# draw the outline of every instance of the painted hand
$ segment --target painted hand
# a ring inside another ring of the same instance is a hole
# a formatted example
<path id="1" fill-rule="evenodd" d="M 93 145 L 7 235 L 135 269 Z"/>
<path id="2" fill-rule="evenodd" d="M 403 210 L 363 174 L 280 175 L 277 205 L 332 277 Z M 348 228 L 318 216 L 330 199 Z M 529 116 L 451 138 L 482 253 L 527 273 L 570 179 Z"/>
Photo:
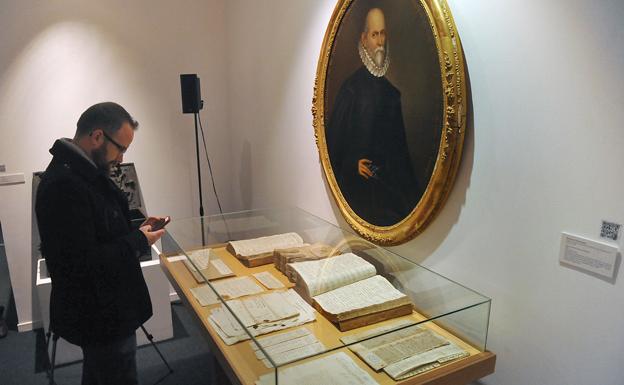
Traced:
<path id="1" fill-rule="evenodd" d="M 372 165 L 372 161 L 367 159 L 361 159 L 359 160 L 358 161 L 358 174 L 366 179 L 370 179 L 369 178 L 374 176 L 373 172 L 371 171 L 370 166 Z"/>

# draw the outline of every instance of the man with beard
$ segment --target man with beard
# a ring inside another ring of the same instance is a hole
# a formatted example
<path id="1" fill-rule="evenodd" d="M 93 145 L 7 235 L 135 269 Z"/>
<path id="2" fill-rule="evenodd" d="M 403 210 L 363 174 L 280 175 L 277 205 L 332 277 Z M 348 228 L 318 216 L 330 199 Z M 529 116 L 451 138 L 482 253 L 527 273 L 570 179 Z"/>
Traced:
<path id="1" fill-rule="evenodd" d="M 384 15 L 381 9 L 374 8 L 368 11 L 358 48 L 363 65 L 344 81 L 338 93 L 326 131 L 327 145 L 334 174 L 344 197 L 356 214 L 371 224 L 382 226 L 392 225 L 405 218 L 417 204 L 418 188 L 407 146 L 399 90 L 391 84 L 385 76 L 390 62 Z"/>
<path id="2" fill-rule="evenodd" d="M 50 303 L 50 330 L 68 341 L 81 347 L 84 355 L 82 384 L 137 384 L 135 330 L 152 316 L 152 308 L 148 291 L 139 263 L 138 256 L 149 250 L 149 246 L 162 236 L 164 230 L 151 231 L 151 225 L 142 225 L 133 231 L 129 221 L 128 203 L 124 194 L 109 178 L 110 169 L 123 161 L 124 154 L 132 142 L 138 124 L 122 106 L 107 101 L 90 107 L 79 117 L 74 139 L 58 139 L 50 150 L 53 158 L 42 177 L 37 193 L 36 211 L 41 240 L 41 250 L 51 276 L 52 288 Z"/>

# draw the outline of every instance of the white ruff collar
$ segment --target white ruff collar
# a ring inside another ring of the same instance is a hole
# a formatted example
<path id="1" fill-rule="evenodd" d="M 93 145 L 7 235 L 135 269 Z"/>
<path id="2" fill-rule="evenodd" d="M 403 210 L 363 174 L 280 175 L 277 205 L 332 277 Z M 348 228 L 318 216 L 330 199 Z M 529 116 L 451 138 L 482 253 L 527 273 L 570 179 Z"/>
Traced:
<path id="1" fill-rule="evenodd" d="M 359 55 L 363 63 L 368 70 L 371 74 L 377 77 L 383 77 L 386 73 L 388 69 L 389 65 L 389 46 L 390 45 L 386 44 L 385 51 L 385 57 L 384 62 L 382 66 L 377 66 L 373 59 L 370 56 L 368 52 L 360 42 L 358 45 Z"/>

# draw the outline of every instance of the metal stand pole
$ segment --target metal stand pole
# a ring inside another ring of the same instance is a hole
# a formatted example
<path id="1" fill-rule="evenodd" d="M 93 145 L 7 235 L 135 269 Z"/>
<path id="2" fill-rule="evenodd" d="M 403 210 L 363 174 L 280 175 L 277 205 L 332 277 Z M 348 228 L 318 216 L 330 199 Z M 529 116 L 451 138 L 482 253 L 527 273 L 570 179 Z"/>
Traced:
<path id="1" fill-rule="evenodd" d="M 196 151 L 197 169 L 198 175 L 199 197 L 199 203 L 200 205 L 199 210 L 201 225 L 202 246 L 205 246 L 206 242 L 205 241 L 204 215 L 203 201 L 202 188 L 201 174 L 200 163 L 199 146 L 198 133 L 198 113 L 194 113 L 195 132 L 196 146 Z"/>

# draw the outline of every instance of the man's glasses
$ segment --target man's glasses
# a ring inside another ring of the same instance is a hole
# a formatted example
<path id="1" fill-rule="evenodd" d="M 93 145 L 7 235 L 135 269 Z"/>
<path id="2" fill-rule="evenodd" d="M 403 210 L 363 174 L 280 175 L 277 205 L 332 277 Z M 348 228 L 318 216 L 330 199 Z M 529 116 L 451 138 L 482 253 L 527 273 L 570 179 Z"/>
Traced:
<path id="1" fill-rule="evenodd" d="M 106 139 L 116 146 L 117 148 L 122 154 L 126 152 L 127 151 L 127 147 L 121 145 L 113 139 L 103 130 L 102 131 L 102 132 Z"/>

